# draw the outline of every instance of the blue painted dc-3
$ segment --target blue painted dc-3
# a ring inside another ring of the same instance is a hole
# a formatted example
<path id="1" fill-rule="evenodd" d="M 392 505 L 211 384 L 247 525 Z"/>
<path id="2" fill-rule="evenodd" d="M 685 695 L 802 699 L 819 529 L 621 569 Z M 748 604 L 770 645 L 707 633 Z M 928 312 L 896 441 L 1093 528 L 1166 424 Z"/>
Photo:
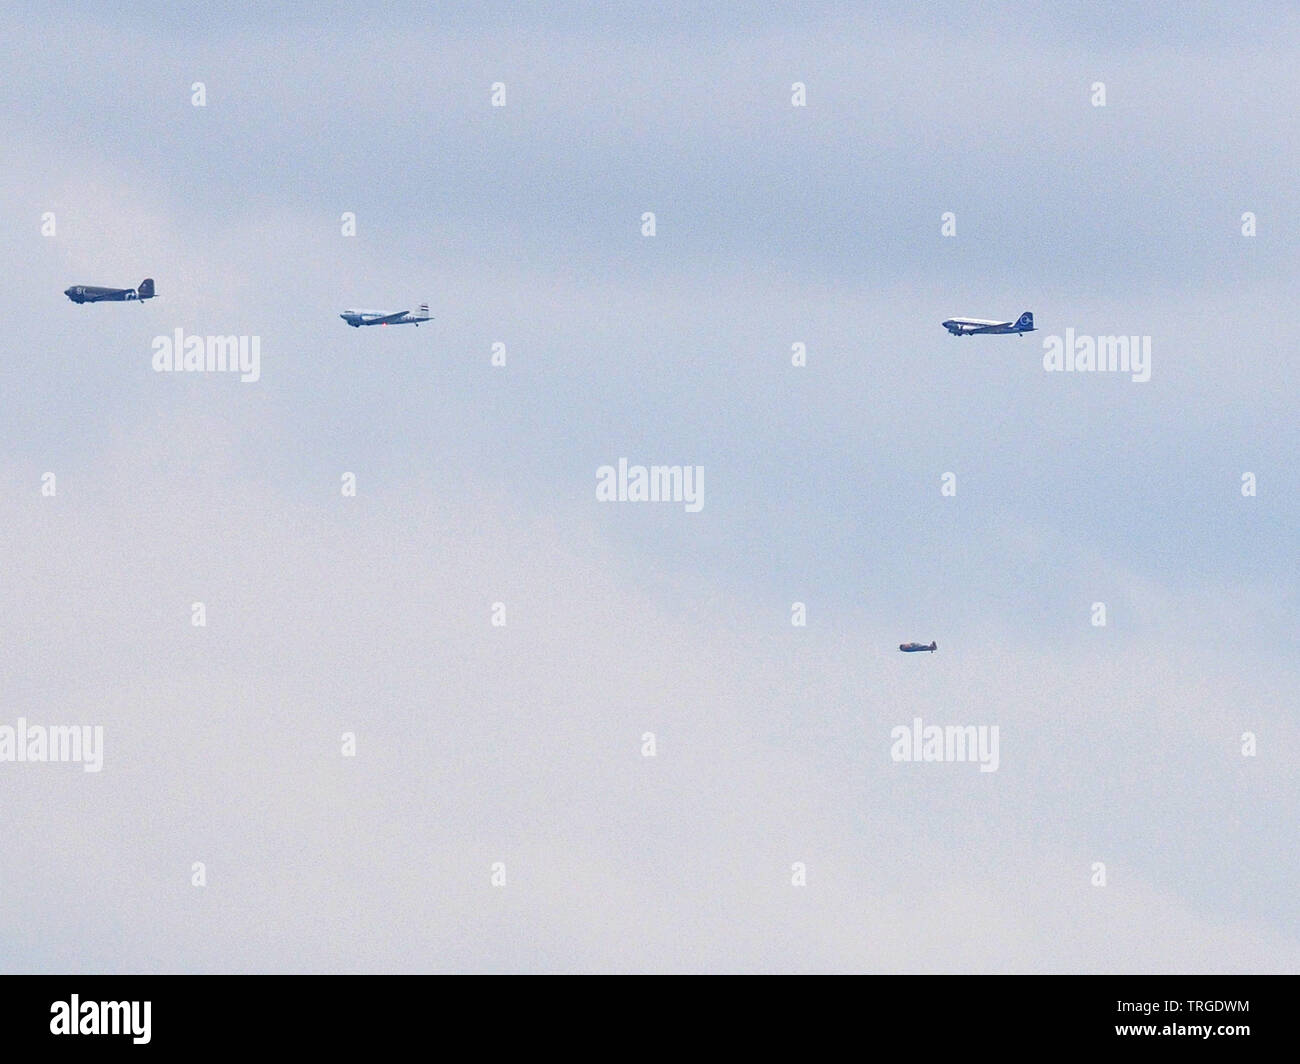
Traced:
<path id="1" fill-rule="evenodd" d="M 983 334 L 1021 334 L 1035 330 L 1033 314 L 1026 310 L 1015 322 L 962 318 L 954 318 L 942 322 L 943 327 L 956 336 Z"/>

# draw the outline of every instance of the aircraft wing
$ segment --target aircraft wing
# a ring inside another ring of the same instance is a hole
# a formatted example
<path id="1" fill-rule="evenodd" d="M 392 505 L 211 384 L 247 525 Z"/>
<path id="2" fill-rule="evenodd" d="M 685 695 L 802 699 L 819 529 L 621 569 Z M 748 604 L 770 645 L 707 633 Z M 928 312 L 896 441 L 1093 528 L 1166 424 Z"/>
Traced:
<path id="1" fill-rule="evenodd" d="M 404 310 L 381 317 L 372 319 L 365 323 L 370 325 L 394 323 L 406 316 L 408 312 Z"/>

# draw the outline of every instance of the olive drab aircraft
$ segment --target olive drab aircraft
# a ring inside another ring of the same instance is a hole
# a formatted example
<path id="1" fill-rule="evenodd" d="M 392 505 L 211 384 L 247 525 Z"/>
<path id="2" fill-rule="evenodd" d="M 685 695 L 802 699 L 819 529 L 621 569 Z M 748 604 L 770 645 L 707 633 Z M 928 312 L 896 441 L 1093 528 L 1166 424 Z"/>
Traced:
<path id="1" fill-rule="evenodd" d="M 63 292 L 72 302 L 79 304 L 109 301 L 143 301 L 155 297 L 154 279 L 147 278 L 142 281 L 137 289 L 124 289 L 78 285 L 70 287 Z"/>

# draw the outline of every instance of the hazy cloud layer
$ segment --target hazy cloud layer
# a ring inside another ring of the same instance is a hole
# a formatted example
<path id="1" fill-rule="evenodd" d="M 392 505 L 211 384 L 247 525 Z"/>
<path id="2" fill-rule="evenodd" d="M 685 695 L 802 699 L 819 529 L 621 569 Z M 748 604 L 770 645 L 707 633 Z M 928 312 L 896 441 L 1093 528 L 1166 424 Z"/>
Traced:
<path id="1" fill-rule="evenodd" d="M 931 22 L 904 5 L 708 6 L 687 19 L 647 6 L 568 5 L 544 17 L 489 4 L 374 14 L 337 4 L 307 18 L 216 4 L 186 17 L 65 4 L 8 15 L 0 237 L 16 319 L 1 340 L 0 722 L 103 724 L 105 768 L 0 763 L 0 800 L 11 814 L 0 884 L 0 968 L 16 971 L 502 970 L 1297 971 L 1300 870 L 1295 857 L 1298 664 L 1295 301 L 1296 14 L 1281 4 L 1247 18 L 1193 5 L 1174 21 L 1093 7 Z M 175 331 L 260 337 L 260 381 L 153 372 L 151 340 Z M 619 460 L 704 466 L 705 507 L 597 503 L 596 467 Z M 1042 337 L 1065 332 L 1150 336 L 1152 379 L 1044 373 Z M 1000 768 L 891 761 L 892 727 L 924 722 L 1000 726 Z M 1039 334 L 953 339 L 940 320 L 1035 311 Z M 428 303 L 436 320 L 419 328 L 347 329 L 338 311 Z M 144 305 L 71 306 L 69 283 L 135 285 L 150 275 L 160 297 Z M 908 639 L 938 640 L 936 655 L 899 655 Z M 808 84 L 808 108 L 790 107 L 792 82 Z"/>

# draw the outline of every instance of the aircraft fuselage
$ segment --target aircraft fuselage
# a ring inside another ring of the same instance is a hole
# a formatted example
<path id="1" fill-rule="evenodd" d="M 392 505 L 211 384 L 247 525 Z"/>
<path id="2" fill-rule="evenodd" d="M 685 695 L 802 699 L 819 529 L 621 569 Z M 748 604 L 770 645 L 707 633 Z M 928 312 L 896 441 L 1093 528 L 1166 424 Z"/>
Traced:
<path id="1" fill-rule="evenodd" d="M 146 278 L 138 288 L 116 288 L 76 285 L 64 290 L 64 294 L 73 302 L 79 304 L 109 301 L 141 301 L 156 297 L 152 278 Z"/>
<path id="2" fill-rule="evenodd" d="M 1025 311 L 1015 322 L 965 318 L 952 318 L 941 323 L 952 335 L 959 336 L 982 334 L 1021 334 L 1035 330 L 1032 312 Z"/>
<path id="3" fill-rule="evenodd" d="M 431 320 L 427 304 L 422 304 L 417 310 L 389 313 L 372 310 L 346 310 L 339 315 L 348 325 L 358 328 L 362 326 L 398 324 L 418 324 Z"/>

